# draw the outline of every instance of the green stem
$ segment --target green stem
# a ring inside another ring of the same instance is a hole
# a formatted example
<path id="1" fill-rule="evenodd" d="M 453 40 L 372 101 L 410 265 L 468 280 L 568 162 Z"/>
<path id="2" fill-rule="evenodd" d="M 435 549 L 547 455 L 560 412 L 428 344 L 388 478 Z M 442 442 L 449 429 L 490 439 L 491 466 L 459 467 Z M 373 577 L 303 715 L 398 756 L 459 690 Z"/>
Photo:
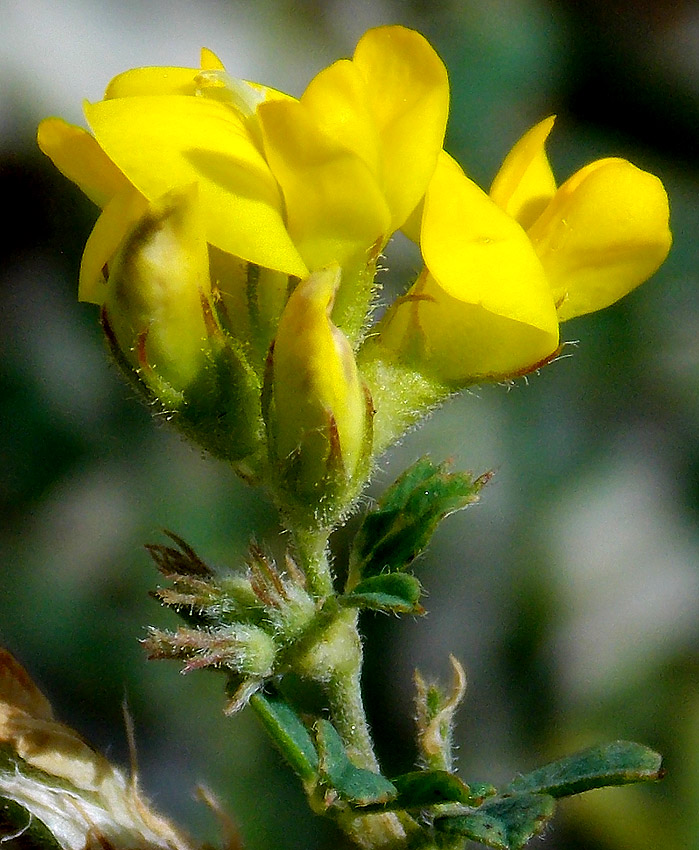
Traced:
<path id="1" fill-rule="evenodd" d="M 361 691 L 361 670 L 363 655 L 361 640 L 357 627 L 358 611 L 349 609 L 339 613 L 327 635 L 332 639 L 327 644 L 336 650 L 335 663 L 329 668 L 326 688 L 332 722 L 344 741 L 348 756 L 357 767 L 376 772 L 380 772 L 365 712 Z M 363 815 L 348 812 L 340 820 L 341 827 L 360 847 L 372 850 L 406 847 L 409 833 L 418 828 L 412 818 L 390 813 Z M 333 656 L 330 652 L 327 661 Z"/>
<path id="2" fill-rule="evenodd" d="M 342 648 L 342 656 L 329 672 L 330 675 L 326 685 L 331 715 L 334 725 L 343 739 L 349 756 L 356 766 L 378 772 L 379 767 L 374 751 L 361 693 L 361 670 L 363 655 L 361 640 L 357 628 L 358 612 L 352 608 L 341 612 L 333 626 Z"/>
<path id="3" fill-rule="evenodd" d="M 316 598 L 325 598 L 334 594 L 333 578 L 328 555 L 328 543 L 329 531 L 323 528 L 317 529 L 309 529 L 298 529 L 293 532 L 299 564 L 305 573 L 309 592 Z"/>

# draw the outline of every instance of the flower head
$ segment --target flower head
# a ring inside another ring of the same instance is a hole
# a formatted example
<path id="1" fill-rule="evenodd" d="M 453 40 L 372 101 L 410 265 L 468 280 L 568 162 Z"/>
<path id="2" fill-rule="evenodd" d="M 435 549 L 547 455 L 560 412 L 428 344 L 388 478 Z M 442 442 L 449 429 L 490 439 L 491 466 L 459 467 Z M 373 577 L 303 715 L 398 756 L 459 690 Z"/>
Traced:
<path id="1" fill-rule="evenodd" d="M 215 55 L 203 49 L 199 68 L 139 68 L 112 79 L 101 102 L 84 104 L 90 132 L 52 117 L 40 124 L 39 146 L 102 210 L 85 248 L 80 271 L 79 298 L 102 305 L 111 344 L 161 402 L 160 409 L 174 410 L 193 439 L 270 480 L 285 481 L 297 493 L 328 493 L 328 474 L 350 489 L 369 468 L 363 383 L 368 385 L 375 405 L 375 451 L 453 389 L 477 382 L 526 374 L 552 359 L 560 349 L 559 323 L 607 306 L 647 279 L 664 260 L 671 242 L 667 196 L 659 180 L 621 159 L 603 159 L 586 166 L 557 188 L 544 146 L 555 121 L 549 117 L 528 131 L 510 151 L 487 195 L 442 148 L 449 102 L 447 73 L 437 54 L 420 34 L 397 25 L 368 30 L 349 59 L 342 59 L 321 70 L 298 99 L 261 84 L 232 78 Z M 412 287 L 391 306 L 376 328 L 370 328 L 378 257 L 399 228 L 419 242 L 425 266 Z M 169 255 L 162 248 L 172 236 L 179 243 Z M 246 424 L 243 430 L 232 425 L 239 411 Z M 172 198 L 199 199 L 174 206 Z"/>
<path id="2" fill-rule="evenodd" d="M 303 458 L 303 478 L 311 491 L 327 473 L 326 460 L 341 461 L 343 480 L 352 481 L 365 453 L 365 398 L 351 352 L 367 329 L 379 254 L 425 193 L 442 146 L 448 111 L 448 80 L 442 62 L 422 35 L 401 27 L 384 27 L 368 31 L 360 40 L 352 58 L 339 60 L 315 76 L 299 100 L 262 84 L 232 78 L 211 51 L 202 50 L 200 68 L 151 67 L 130 70 L 111 80 L 101 101 L 84 105 L 90 132 L 52 117 L 40 124 L 38 145 L 102 210 L 86 245 L 80 269 L 79 298 L 101 305 L 111 348 L 121 366 L 136 374 L 139 388 L 198 442 L 225 457 L 257 464 L 267 453 L 260 417 L 267 352 L 276 339 L 275 375 L 285 372 L 291 388 L 307 377 L 307 423 L 298 431 L 297 393 L 274 381 L 276 441 L 270 454 Z M 333 286 L 317 295 L 318 283 L 331 267 Z M 303 352 L 292 336 L 297 330 L 310 347 Z M 313 441 L 319 442 L 315 467 L 309 460 Z M 327 419 L 337 440 L 328 444 Z M 234 426 L 236 407 L 245 428 Z"/>

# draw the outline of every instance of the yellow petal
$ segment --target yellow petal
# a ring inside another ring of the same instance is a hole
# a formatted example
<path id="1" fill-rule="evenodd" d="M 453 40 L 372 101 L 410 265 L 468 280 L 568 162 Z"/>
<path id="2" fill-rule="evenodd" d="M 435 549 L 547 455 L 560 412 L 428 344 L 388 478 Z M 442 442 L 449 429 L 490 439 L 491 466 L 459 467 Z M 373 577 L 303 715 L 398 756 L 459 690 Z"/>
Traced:
<path id="1" fill-rule="evenodd" d="M 129 185 L 126 178 L 102 150 L 94 138 L 82 128 L 70 124 L 59 118 L 51 117 L 42 121 L 38 127 L 37 141 L 42 152 L 48 156 L 62 173 L 79 187 L 95 204 L 102 207 L 117 193 Z"/>
<path id="2" fill-rule="evenodd" d="M 449 92 L 447 72 L 439 57 L 423 36 L 412 30 L 397 25 L 370 29 L 360 40 L 355 51 L 353 62 L 365 79 L 371 108 L 377 124 L 383 151 L 382 166 L 382 185 L 392 213 L 392 230 L 399 228 L 415 208 L 426 189 L 442 146 L 448 112 Z"/>
<path id="3" fill-rule="evenodd" d="M 544 212 L 529 230 L 529 235 L 548 276 L 560 319 L 564 320 L 603 308 L 613 303 L 651 276 L 667 256 L 672 240 L 669 228 L 669 208 L 667 195 L 660 180 L 621 159 L 603 159 L 583 168 L 562 185 Z"/>
<path id="4" fill-rule="evenodd" d="M 104 97 L 108 99 L 137 96 L 158 95 L 186 95 L 193 96 L 197 93 L 195 79 L 200 72 L 200 69 L 177 67 L 143 67 L 129 70 L 120 74 L 111 80 L 107 87 Z"/>
<path id="5" fill-rule="evenodd" d="M 505 159 L 490 188 L 490 196 L 501 208 L 520 223 L 526 230 L 543 211 L 556 192 L 556 183 L 545 150 L 545 143 L 555 122 L 555 116 L 551 116 L 530 129 L 515 145 Z"/>
<path id="6" fill-rule="evenodd" d="M 214 52 L 207 48 L 203 47 L 200 53 L 200 64 L 202 70 L 225 70 L 224 64 Z"/>
<path id="7" fill-rule="evenodd" d="M 104 208 L 89 237 L 83 253 L 80 269 L 78 296 L 80 301 L 94 303 L 100 305 L 104 302 L 106 295 L 106 284 L 105 269 L 112 259 L 127 233 L 147 209 L 147 202 L 143 195 L 130 186 L 115 195 Z"/>
<path id="8" fill-rule="evenodd" d="M 287 232 L 282 215 L 282 202 L 277 185 L 265 161 L 248 134 L 240 117 L 226 105 L 210 99 L 174 95 L 165 97 L 128 97 L 85 105 L 86 116 L 101 147 L 148 200 L 154 200 L 176 186 L 198 183 L 201 202 L 206 216 L 207 240 L 219 248 L 256 264 L 302 277 L 306 275 L 306 268 Z"/>
<path id="9" fill-rule="evenodd" d="M 302 103 L 287 100 L 262 103 L 258 109 L 268 161 L 283 190 L 286 203 L 288 230 L 308 268 L 317 269 L 335 263 L 346 269 L 357 264 L 366 265 L 371 245 L 388 237 L 389 213 L 383 196 L 370 170 L 362 159 L 319 129 L 313 117 Z"/>
<path id="10" fill-rule="evenodd" d="M 440 381 L 462 386 L 489 380 L 499 380 L 530 372 L 552 355 L 558 347 L 557 329 L 546 331 L 538 327 L 486 309 L 482 304 L 468 302 L 449 294 L 428 273 L 424 273 L 414 287 L 390 310 L 381 326 L 378 343 Z"/>
<path id="11" fill-rule="evenodd" d="M 445 292 L 460 301 L 481 306 L 493 313 L 537 328 L 553 340 L 557 335 L 557 320 L 546 276 L 527 236 L 520 226 L 497 206 L 478 186 L 466 177 L 456 163 L 445 154 L 440 159 L 426 195 L 422 224 L 421 245 L 426 266 Z"/>
<path id="12" fill-rule="evenodd" d="M 322 71 L 312 80 L 301 97 L 301 102 L 320 129 L 340 147 L 353 152 L 363 160 L 374 175 L 380 177 L 381 160 L 378 130 L 369 104 L 367 88 L 363 77 L 350 60 L 340 60 Z"/>

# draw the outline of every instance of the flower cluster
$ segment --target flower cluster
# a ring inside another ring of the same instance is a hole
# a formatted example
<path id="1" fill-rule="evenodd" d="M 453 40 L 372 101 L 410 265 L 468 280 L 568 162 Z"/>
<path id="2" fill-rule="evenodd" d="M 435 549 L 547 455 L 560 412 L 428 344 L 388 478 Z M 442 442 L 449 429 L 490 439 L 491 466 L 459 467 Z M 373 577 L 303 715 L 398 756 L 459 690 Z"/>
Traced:
<path id="1" fill-rule="evenodd" d="M 298 100 L 264 85 L 231 78 L 211 51 L 202 50 L 200 68 L 139 68 L 112 79 L 102 101 L 84 106 L 91 133 L 53 117 L 40 124 L 38 145 L 103 210 L 86 245 L 80 272 L 79 298 L 101 305 L 105 330 L 116 359 L 150 399 L 169 412 L 191 437 L 302 504 L 350 500 L 367 475 L 373 454 L 448 391 L 473 383 L 525 374 L 553 357 L 559 348 L 559 322 L 607 306 L 649 277 L 663 261 L 670 247 L 667 198 L 659 179 L 618 158 L 595 161 L 557 187 L 543 147 L 554 122 L 549 117 L 525 134 L 509 154 L 486 195 L 442 148 L 450 100 L 446 69 L 422 35 L 397 25 L 369 30 L 359 41 L 352 60 L 341 59 L 318 73 Z M 377 261 L 392 235 L 401 229 L 419 244 L 425 266 L 412 287 L 371 327 Z M 409 394 L 418 375 L 425 401 L 393 416 L 389 398 Z M 394 385 L 386 389 L 376 379 L 377 369 L 393 369 Z M 384 436 L 372 445 L 372 417 L 376 410 Z"/>

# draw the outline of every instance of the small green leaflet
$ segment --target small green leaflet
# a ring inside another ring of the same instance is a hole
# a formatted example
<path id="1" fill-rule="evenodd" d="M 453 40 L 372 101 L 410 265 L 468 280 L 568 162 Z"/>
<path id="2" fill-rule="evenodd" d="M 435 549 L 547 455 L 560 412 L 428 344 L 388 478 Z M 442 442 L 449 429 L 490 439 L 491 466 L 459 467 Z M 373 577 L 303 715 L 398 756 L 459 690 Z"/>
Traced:
<path id="1" fill-rule="evenodd" d="M 548 794 L 556 798 L 580 793 L 598 788 L 659 779 L 663 775 L 661 755 L 646 747 L 633 742 L 618 741 L 592 747 L 542 767 L 532 772 L 514 779 L 503 791 L 507 793 L 522 791 Z"/>

